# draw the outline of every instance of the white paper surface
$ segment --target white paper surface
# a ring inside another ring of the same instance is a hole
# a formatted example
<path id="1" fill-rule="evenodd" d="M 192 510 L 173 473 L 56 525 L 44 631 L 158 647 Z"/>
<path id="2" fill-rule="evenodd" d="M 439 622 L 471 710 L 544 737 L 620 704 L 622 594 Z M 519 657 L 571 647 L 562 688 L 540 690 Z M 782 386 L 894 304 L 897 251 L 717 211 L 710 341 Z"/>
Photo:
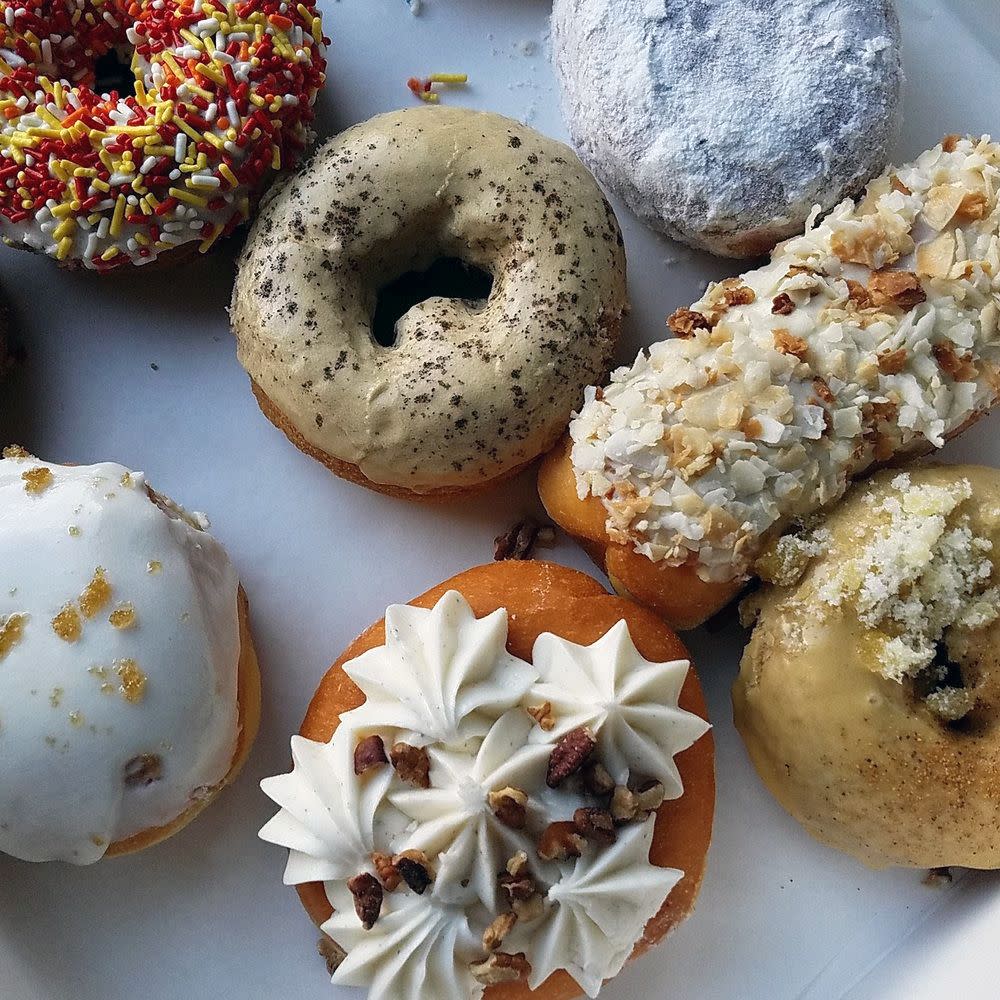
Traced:
<path id="1" fill-rule="evenodd" d="M 531 474 L 476 502 L 427 508 L 376 496 L 339 480 L 295 449 L 260 415 L 236 358 L 225 315 L 237 246 L 230 245 L 177 271 L 107 278 L 57 272 L 48 261 L 2 250 L 0 279 L 13 303 L 26 359 L 0 388 L 0 439 L 18 441 L 51 461 L 116 460 L 147 472 L 152 482 L 187 505 L 208 512 L 247 587 L 264 678 L 264 718 L 258 743 L 238 784 L 181 835 L 142 855 L 83 869 L 0 860 L 0 997 L 13 1000 L 192 1000 L 343 1000 L 358 993 L 331 988 L 314 946 L 318 936 L 291 890 L 281 886 L 282 852 L 257 840 L 256 831 L 272 812 L 256 782 L 288 767 L 288 742 L 326 665 L 391 602 L 408 599 L 454 573 L 491 557 L 493 536 L 537 506 Z M 746 760 L 730 721 L 729 691 L 743 636 L 732 622 L 721 631 L 688 638 L 708 694 L 718 745 L 719 802 L 708 876 L 695 915 L 650 956 L 630 966 L 604 993 L 611 1000 L 647 998 L 869 998 L 996 997 L 1000 991 L 998 878 L 975 874 L 946 889 L 928 890 L 914 872 L 873 873 L 814 843 L 769 799 Z M 413 18 L 403 0 L 327 0 L 323 9 L 334 44 L 318 121 L 321 136 L 374 114 L 411 103 L 405 78 L 437 71 L 468 71 L 473 85 L 441 100 L 504 112 L 564 138 L 546 56 L 548 3 L 537 0 L 425 0 L 423 15 Z M 950 132 L 1000 132 L 1000 83 L 995 0 L 902 0 L 908 77 L 905 127 L 898 158 L 906 159 Z M 638 346 L 663 336 L 665 315 L 697 297 L 705 281 L 740 269 L 655 238 L 621 209 L 629 259 L 632 313 L 618 360 L 630 362 Z M 948 458 L 996 462 L 1000 456 L 995 418 L 985 421 L 948 450 Z M 564 543 L 551 557 L 581 568 L 590 566 L 575 548 Z"/>

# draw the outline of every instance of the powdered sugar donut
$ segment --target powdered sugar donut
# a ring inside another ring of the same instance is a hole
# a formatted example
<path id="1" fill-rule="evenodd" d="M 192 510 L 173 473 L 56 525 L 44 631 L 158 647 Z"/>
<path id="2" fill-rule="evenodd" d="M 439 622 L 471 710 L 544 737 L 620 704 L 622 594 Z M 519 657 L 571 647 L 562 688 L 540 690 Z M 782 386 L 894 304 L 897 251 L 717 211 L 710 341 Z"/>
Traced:
<path id="1" fill-rule="evenodd" d="M 801 229 L 814 203 L 829 209 L 883 168 L 900 121 L 900 33 L 893 0 L 690 0 L 684 3 L 622 3 L 615 0 L 555 0 L 552 19 L 553 54 L 567 124 L 584 161 L 648 224 L 692 246 L 725 256 L 755 256 Z"/>

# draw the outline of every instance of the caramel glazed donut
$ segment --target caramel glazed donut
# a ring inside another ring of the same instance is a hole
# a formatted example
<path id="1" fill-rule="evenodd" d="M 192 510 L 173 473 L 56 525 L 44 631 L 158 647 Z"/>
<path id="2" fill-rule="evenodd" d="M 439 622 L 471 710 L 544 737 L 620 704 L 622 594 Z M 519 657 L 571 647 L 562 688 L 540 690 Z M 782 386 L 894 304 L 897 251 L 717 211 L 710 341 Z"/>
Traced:
<path id="1" fill-rule="evenodd" d="M 44 464 L 18 448 L 7 448 L 0 469 L 0 851 L 28 861 L 59 860 L 81 865 L 140 850 L 166 838 L 190 822 L 239 772 L 256 734 L 260 712 L 260 676 L 247 622 L 247 602 L 226 552 L 205 530 L 207 523 L 149 488 L 143 474 L 112 463 L 73 467 Z"/>
<path id="2" fill-rule="evenodd" d="M 676 338 L 653 345 L 602 389 L 589 389 L 582 409 L 569 426 L 572 440 L 547 459 L 540 476 L 540 494 L 552 517 L 585 544 L 620 590 L 657 609 L 678 627 L 694 627 L 737 594 L 766 544 L 788 526 L 841 498 L 853 478 L 877 463 L 939 447 L 994 406 L 1000 384 L 998 326 L 1000 267 L 999 146 L 989 140 L 949 138 L 910 165 L 888 171 L 871 184 L 859 205 L 846 200 L 818 225 L 778 247 L 765 267 L 711 286 L 694 308 L 675 311 L 668 322 Z"/>
<path id="3" fill-rule="evenodd" d="M 592 177 L 569 148 L 505 117 L 459 109 L 419 108 L 376 117 L 329 141 L 268 204 L 250 235 L 236 278 L 231 313 L 239 354 L 263 411 L 299 447 L 345 478 L 382 492 L 409 497 L 437 497 L 469 493 L 510 475 L 554 445 L 585 385 L 607 373 L 625 305 L 625 262 L 621 235 L 613 213 Z M 492 275 L 492 290 L 484 301 L 433 296 L 413 306 L 396 323 L 393 347 L 377 344 L 372 327 L 380 290 L 407 272 L 423 272 L 441 258 L 457 258 Z"/>
<path id="4" fill-rule="evenodd" d="M 977 466 L 884 470 L 869 482 L 857 485 L 826 521 L 801 534 L 784 536 L 771 558 L 770 584 L 743 603 L 749 619 L 757 621 L 733 692 L 735 721 L 759 774 L 780 802 L 818 840 L 850 853 L 869 865 L 1000 867 L 1000 748 L 996 729 L 1000 704 L 1000 570 L 1000 472 Z"/>

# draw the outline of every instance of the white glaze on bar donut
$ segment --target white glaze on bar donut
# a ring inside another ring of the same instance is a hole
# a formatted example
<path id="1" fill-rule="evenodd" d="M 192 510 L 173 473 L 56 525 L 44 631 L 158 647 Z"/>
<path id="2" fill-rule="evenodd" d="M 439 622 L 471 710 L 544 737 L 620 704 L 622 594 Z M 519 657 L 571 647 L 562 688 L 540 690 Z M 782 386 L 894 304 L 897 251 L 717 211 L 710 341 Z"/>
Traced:
<path id="1" fill-rule="evenodd" d="M 152 503 L 143 475 L 112 463 L 77 468 L 46 464 L 27 455 L 0 460 L 0 851 L 31 861 L 62 860 L 84 865 L 101 859 L 110 844 L 176 819 L 202 790 L 221 782 L 230 767 L 237 741 L 237 665 L 240 651 L 236 574 L 224 550 L 204 529 L 206 522 L 159 498 Z M 145 756 L 147 773 L 159 772 L 158 780 L 136 779 Z"/>

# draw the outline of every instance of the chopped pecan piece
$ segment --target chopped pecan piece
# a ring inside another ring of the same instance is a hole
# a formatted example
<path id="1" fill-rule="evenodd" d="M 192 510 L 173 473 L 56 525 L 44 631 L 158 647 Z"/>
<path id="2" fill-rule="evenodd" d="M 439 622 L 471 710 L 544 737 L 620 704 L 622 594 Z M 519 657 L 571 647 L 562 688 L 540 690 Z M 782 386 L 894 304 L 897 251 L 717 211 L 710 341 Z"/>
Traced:
<path id="1" fill-rule="evenodd" d="M 361 739 L 356 745 L 354 753 L 354 773 L 359 776 L 371 769 L 388 763 L 383 740 L 379 735 L 373 734 Z"/>
<path id="2" fill-rule="evenodd" d="M 779 315 L 789 315 L 795 310 L 796 306 L 791 297 L 786 293 L 782 293 L 773 298 L 772 307 L 772 314 Z"/>
<path id="3" fill-rule="evenodd" d="M 723 292 L 723 300 L 727 306 L 750 304 L 756 300 L 756 293 L 738 277 L 723 280 L 721 284 Z"/>
<path id="4" fill-rule="evenodd" d="M 970 354 L 958 355 L 952 343 L 945 341 L 932 345 L 932 353 L 941 368 L 956 381 L 962 382 L 973 381 L 978 373 Z"/>
<path id="5" fill-rule="evenodd" d="M 641 786 L 638 792 L 637 803 L 641 813 L 647 813 L 657 810 L 665 800 L 665 789 L 662 783 L 657 781 L 650 781 Z"/>
<path id="6" fill-rule="evenodd" d="M 528 795 L 518 788 L 506 787 L 497 791 L 491 791 L 488 795 L 488 805 L 498 820 L 505 825 L 513 829 L 523 829 L 526 824 Z"/>
<path id="7" fill-rule="evenodd" d="M 817 376 L 813 378 L 813 389 L 818 399 L 822 402 L 828 404 L 832 404 L 836 401 L 836 397 L 825 380 L 821 377 Z"/>
<path id="8" fill-rule="evenodd" d="M 562 861 L 574 857 L 581 857 L 585 844 L 584 838 L 579 834 L 573 821 L 558 821 L 550 824 L 543 832 L 537 846 L 537 854 L 545 861 Z"/>
<path id="9" fill-rule="evenodd" d="M 527 873 L 522 873 L 515 875 L 508 872 L 500 875 L 498 879 L 499 887 L 504 893 L 509 903 L 513 906 L 517 903 L 527 901 L 537 893 L 537 885 L 534 879 Z"/>
<path id="10" fill-rule="evenodd" d="M 926 300 L 926 295 L 916 274 L 908 271 L 879 271 L 872 275 L 869 282 L 869 293 L 874 304 L 881 307 L 892 306 L 908 311 Z"/>
<path id="11" fill-rule="evenodd" d="M 517 915 L 513 912 L 508 912 L 498 915 L 487 928 L 482 937 L 483 947 L 489 952 L 494 952 L 499 948 L 518 920 Z"/>
<path id="12" fill-rule="evenodd" d="M 679 308 L 667 318 L 667 326 L 675 336 L 685 339 L 694 336 L 695 332 L 700 329 L 710 330 L 712 325 L 707 317 L 699 312 L 684 308 Z"/>
<path id="13" fill-rule="evenodd" d="M 954 152 L 957 147 L 958 142 L 961 140 L 962 136 L 958 134 L 948 134 L 941 141 L 942 150 L 947 153 Z"/>
<path id="14" fill-rule="evenodd" d="M 403 742 L 396 742 L 390 750 L 391 763 L 401 779 L 419 788 L 425 789 L 430 787 L 429 773 L 430 767 L 430 761 L 426 748 L 413 746 Z"/>
<path id="15" fill-rule="evenodd" d="M 966 221 L 974 221 L 984 218 L 988 211 L 989 201 L 987 195 L 983 192 L 976 191 L 967 193 L 963 198 L 957 210 L 957 216 Z"/>
<path id="16" fill-rule="evenodd" d="M 595 736 L 585 727 L 578 727 L 563 736 L 553 748 L 547 768 L 546 783 L 551 788 L 555 788 L 572 775 L 579 771 L 589 759 L 597 746 Z"/>
<path id="17" fill-rule="evenodd" d="M 551 547 L 555 542 L 555 528 L 551 525 L 541 525 L 532 518 L 526 518 L 514 525 L 505 533 L 496 537 L 494 541 L 494 561 L 513 560 L 526 560 L 531 558 L 536 547 Z"/>
<path id="18" fill-rule="evenodd" d="M 510 901 L 513 911 L 521 923 L 529 923 L 541 917 L 545 909 L 544 898 L 540 893 L 536 892 L 524 900 L 516 899 Z"/>
<path id="19" fill-rule="evenodd" d="M 638 799 L 635 793 L 625 786 L 617 786 L 613 792 L 610 805 L 610 811 L 616 823 L 624 823 L 635 819 L 639 812 Z"/>
<path id="20" fill-rule="evenodd" d="M 861 310 L 871 308 L 873 304 L 872 299 L 866 286 L 855 280 L 849 278 L 845 281 L 848 289 L 849 300 L 855 304 L 857 308 Z"/>
<path id="21" fill-rule="evenodd" d="M 430 863 L 423 851 L 415 850 L 407 850 L 395 856 L 392 860 L 393 865 L 410 889 L 421 896 L 427 888 L 433 881 L 433 873 Z"/>
<path id="22" fill-rule="evenodd" d="M 364 928 L 369 931 L 376 922 L 381 912 L 384 897 L 383 888 L 379 880 L 369 873 L 363 873 L 354 877 L 347 882 L 347 886 L 353 897 L 356 912 Z"/>
<path id="23" fill-rule="evenodd" d="M 329 975 L 333 976 L 337 969 L 342 963 L 346 957 L 346 951 L 325 934 L 317 941 L 317 950 L 325 962 L 326 968 Z"/>
<path id="24" fill-rule="evenodd" d="M 523 851 L 518 851 L 509 859 L 506 865 L 506 872 L 512 876 L 518 876 L 524 874 L 528 868 L 528 859 L 527 854 Z"/>
<path id="25" fill-rule="evenodd" d="M 551 702 L 547 701 L 539 705 L 527 707 L 528 714 L 533 718 L 538 726 L 545 731 L 550 731 L 554 728 L 555 720 L 552 710 Z"/>
<path id="26" fill-rule="evenodd" d="M 879 354 L 877 358 L 879 372 L 884 375 L 896 375 L 903 371 L 906 365 L 908 353 L 904 347 L 893 351 L 884 351 Z"/>
<path id="27" fill-rule="evenodd" d="M 487 986 L 523 979 L 530 975 L 531 967 L 527 961 L 523 952 L 512 954 L 496 951 L 484 962 L 471 965 L 472 976 L 480 983 Z"/>
<path id="28" fill-rule="evenodd" d="M 124 784 L 129 787 L 146 786 L 162 778 L 162 760 L 159 755 L 145 753 L 136 756 L 125 764 L 123 775 Z"/>
<path id="29" fill-rule="evenodd" d="M 398 870 L 393 863 L 391 855 L 381 852 L 373 852 L 370 857 L 379 878 L 386 890 L 392 892 L 400 885 L 402 878 Z"/>
<path id="30" fill-rule="evenodd" d="M 899 179 L 898 175 L 893 174 L 890 179 L 890 186 L 892 191 L 898 192 L 908 196 L 912 194 L 912 191 Z"/>
<path id="31" fill-rule="evenodd" d="M 614 843 L 617 839 L 614 820 L 611 813 L 607 810 L 591 807 L 589 808 L 579 808 L 574 812 L 573 823 L 577 832 L 587 840 L 600 845 L 609 845 Z"/>
<path id="32" fill-rule="evenodd" d="M 794 335 L 788 330 L 784 328 L 778 328 L 772 331 L 775 348 L 781 353 L 794 356 L 800 360 L 805 360 L 808 350 L 808 344 L 804 339 Z"/>
<path id="33" fill-rule="evenodd" d="M 610 795 L 614 790 L 616 784 L 607 769 L 598 761 L 591 761 L 584 769 L 584 784 L 588 792 L 596 796 Z"/>

